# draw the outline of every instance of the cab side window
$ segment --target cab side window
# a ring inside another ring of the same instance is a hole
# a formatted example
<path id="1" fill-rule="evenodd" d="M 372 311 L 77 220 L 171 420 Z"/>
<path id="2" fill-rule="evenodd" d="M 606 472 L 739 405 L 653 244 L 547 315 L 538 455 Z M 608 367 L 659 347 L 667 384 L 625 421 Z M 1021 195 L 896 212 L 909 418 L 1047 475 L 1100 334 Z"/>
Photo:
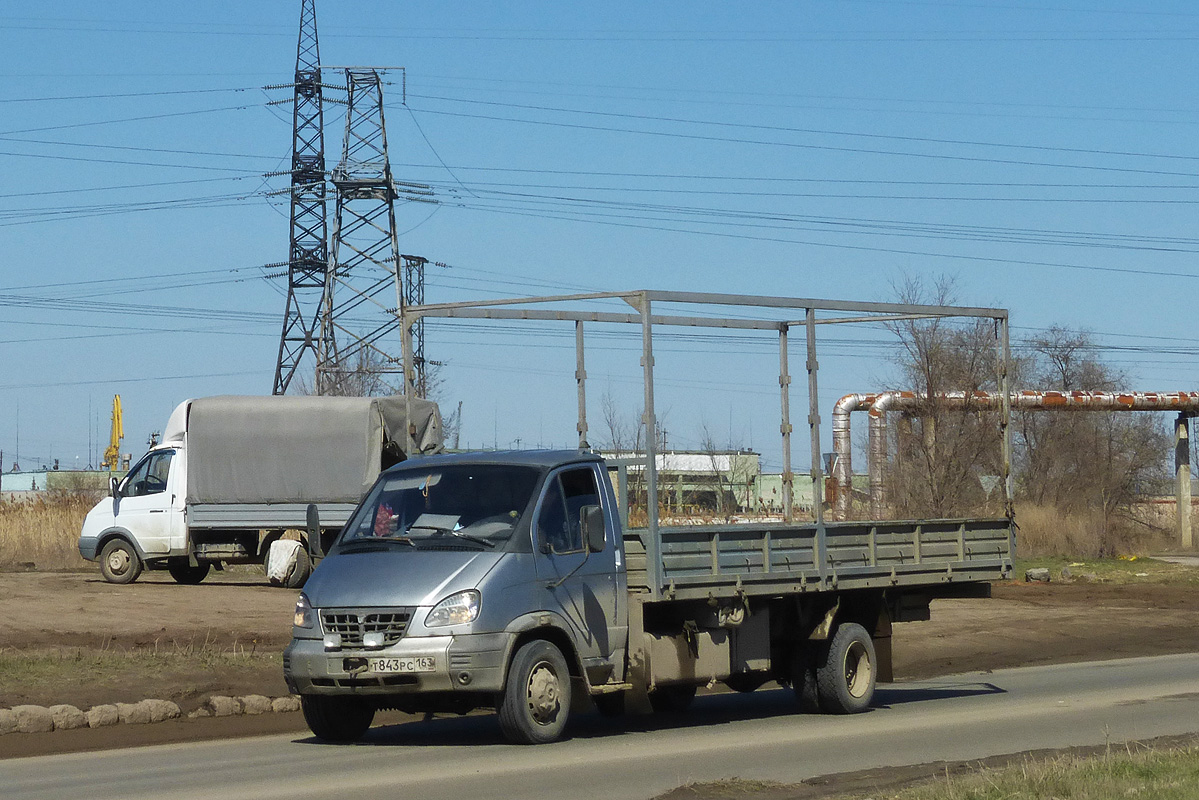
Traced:
<path id="1" fill-rule="evenodd" d="M 537 521 L 537 529 L 538 541 L 548 546 L 552 552 L 563 553 L 571 550 L 566 520 L 565 503 L 559 478 L 555 476 L 548 485 L 544 495 Z"/>
<path id="2" fill-rule="evenodd" d="M 133 497 L 150 495 L 166 491 L 170 465 L 174 451 L 161 451 L 152 454 L 142 461 L 126 478 L 121 490 L 122 496 Z"/>
<path id="3" fill-rule="evenodd" d="M 546 490 L 537 524 L 539 541 L 547 543 L 554 553 L 566 553 L 579 552 L 584 549 L 581 513 L 584 506 L 600 504 L 593 470 L 588 467 L 563 471 L 552 479 Z"/>

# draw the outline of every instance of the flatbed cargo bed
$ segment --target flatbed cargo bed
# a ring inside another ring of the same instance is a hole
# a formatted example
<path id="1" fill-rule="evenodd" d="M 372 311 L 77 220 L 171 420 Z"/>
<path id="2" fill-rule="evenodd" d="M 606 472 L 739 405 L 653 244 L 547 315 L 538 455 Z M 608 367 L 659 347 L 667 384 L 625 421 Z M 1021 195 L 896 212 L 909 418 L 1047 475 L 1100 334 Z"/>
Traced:
<path id="1" fill-rule="evenodd" d="M 659 588 L 664 599 L 701 599 L 739 595 L 756 596 L 798 592 L 937 586 L 997 580 L 1011 577 L 1013 529 L 1009 521 L 1001 518 L 787 524 L 767 523 L 660 527 L 663 584 Z M 646 529 L 631 529 L 624 534 L 629 590 L 650 592 L 646 567 Z"/>

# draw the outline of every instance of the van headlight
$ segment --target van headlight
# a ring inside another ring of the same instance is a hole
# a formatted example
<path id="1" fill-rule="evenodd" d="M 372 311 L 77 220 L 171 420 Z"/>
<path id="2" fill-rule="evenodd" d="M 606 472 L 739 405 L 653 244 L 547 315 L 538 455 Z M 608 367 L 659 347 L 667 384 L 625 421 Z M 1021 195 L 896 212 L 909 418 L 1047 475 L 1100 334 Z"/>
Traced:
<path id="1" fill-rule="evenodd" d="M 305 594 L 301 593 L 296 603 L 293 621 L 293 625 L 298 628 L 311 629 L 314 625 L 314 617 L 313 610 L 308 599 Z"/>
<path id="2" fill-rule="evenodd" d="M 480 593 L 475 590 L 465 590 L 446 597 L 432 608 L 425 620 L 425 627 L 436 627 L 469 623 L 477 619 L 480 609 Z"/>

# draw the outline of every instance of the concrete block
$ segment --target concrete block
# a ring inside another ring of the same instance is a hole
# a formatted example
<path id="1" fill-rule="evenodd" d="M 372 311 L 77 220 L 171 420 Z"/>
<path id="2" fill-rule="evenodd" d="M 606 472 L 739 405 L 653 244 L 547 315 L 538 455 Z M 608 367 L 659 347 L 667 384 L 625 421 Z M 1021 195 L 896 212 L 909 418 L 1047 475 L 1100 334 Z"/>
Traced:
<path id="1" fill-rule="evenodd" d="M 271 702 L 270 698 L 260 695 L 253 694 L 240 697 L 237 699 L 241 702 L 243 713 L 250 715 L 259 715 L 264 713 L 268 713 L 271 709 Z"/>
<path id="2" fill-rule="evenodd" d="M 212 712 L 213 716 L 219 717 L 240 715 L 243 710 L 239 698 L 216 695 L 209 698 L 205 706 Z"/>
<path id="3" fill-rule="evenodd" d="M 53 719 L 49 711 L 46 707 L 34 705 L 20 705 L 12 708 L 17 720 L 17 730 L 23 733 L 36 733 L 49 732 L 53 730 Z"/>
<path id="4" fill-rule="evenodd" d="M 144 705 L 149 713 L 151 723 L 157 723 L 172 719 L 178 719 L 181 715 L 181 711 L 179 707 L 176 703 L 169 701 L 157 699 L 149 699 L 141 701 L 140 705 Z"/>
<path id="5" fill-rule="evenodd" d="M 150 722 L 150 717 L 149 710 L 140 703 L 116 703 L 119 717 L 121 723 L 126 724 L 146 724 Z"/>
<path id="6" fill-rule="evenodd" d="M 89 728 L 96 728 L 109 726 L 117 724 L 120 720 L 119 712 L 116 705 L 106 704 L 91 707 L 86 713 Z"/>
<path id="7" fill-rule="evenodd" d="M 60 704 L 49 707 L 55 730 L 67 730 L 88 727 L 87 716 L 75 706 L 66 704 Z"/>
<path id="8" fill-rule="evenodd" d="M 289 695 L 275 698 L 271 702 L 271 710 L 276 713 L 286 713 L 295 712 L 300 710 L 300 701 L 298 697 Z"/>

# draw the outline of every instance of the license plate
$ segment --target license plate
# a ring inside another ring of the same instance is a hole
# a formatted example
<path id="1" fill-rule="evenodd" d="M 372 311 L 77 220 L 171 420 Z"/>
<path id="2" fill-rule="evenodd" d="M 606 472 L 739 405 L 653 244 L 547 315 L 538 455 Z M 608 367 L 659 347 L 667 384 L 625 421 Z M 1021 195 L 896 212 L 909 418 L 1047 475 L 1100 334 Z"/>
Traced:
<path id="1" fill-rule="evenodd" d="M 435 671 L 436 666 L 435 657 L 380 657 L 367 659 L 367 671 L 374 673 L 422 673 Z"/>

